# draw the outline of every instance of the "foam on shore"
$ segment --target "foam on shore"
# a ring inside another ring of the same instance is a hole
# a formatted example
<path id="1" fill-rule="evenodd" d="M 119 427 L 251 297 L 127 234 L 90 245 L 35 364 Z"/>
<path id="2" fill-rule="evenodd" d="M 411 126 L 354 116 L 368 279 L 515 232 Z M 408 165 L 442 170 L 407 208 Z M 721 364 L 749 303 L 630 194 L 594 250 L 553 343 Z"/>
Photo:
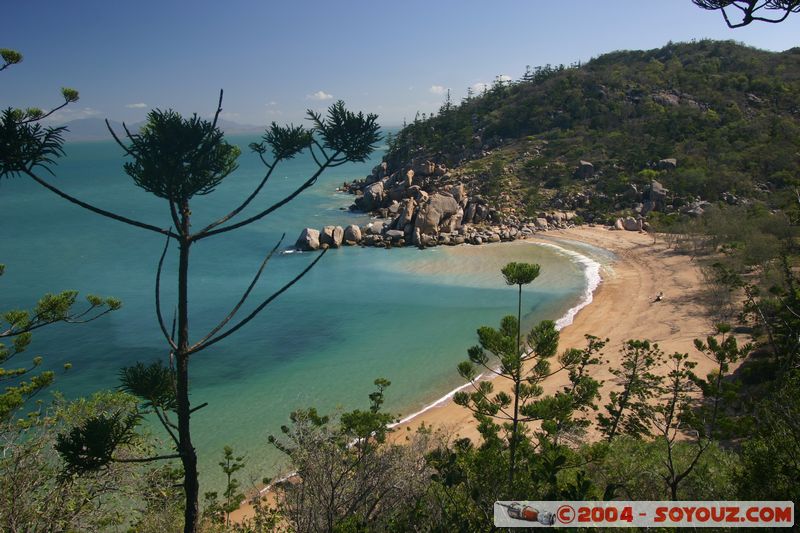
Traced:
<path id="1" fill-rule="evenodd" d="M 586 287 L 579 302 L 571 308 L 560 318 L 556 322 L 556 329 L 559 331 L 565 327 L 572 324 L 577 313 L 592 302 L 594 292 L 603 280 L 600 274 L 601 264 L 587 256 L 575 251 L 567 249 L 551 243 L 539 242 L 534 242 L 533 244 L 552 248 L 561 253 L 570 257 L 573 261 L 581 266 L 586 280 Z"/>
<path id="2" fill-rule="evenodd" d="M 600 263 L 583 254 L 552 243 L 536 241 L 527 242 L 533 245 L 548 247 L 568 257 L 582 269 L 586 282 L 585 288 L 578 303 L 572 307 L 561 317 L 556 322 L 556 329 L 560 330 L 573 323 L 574 319 L 578 312 L 590 304 L 593 300 L 593 294 L 602 281 Z M 468 382 L 452 390 L 433 402 L 426 405 L 421 409 L 404 417 L 398 421 L 387 426 L 393 428 L 409 422 L 430 410 L 440 406 L 448 402 L 459 392 L 471 386 L 473 384 Z M 297 472 L 291 472 L 262 488 L 258 494 L 262 494 L 270 490 L 273 486 L 286 481 L 297 475 Z M 477 381 L 485 378 L 485 373 L 481 373 L 476 377 Z M 485 379 L 491 379 L 493 375 Z"/>
<path id="3" fill-rule="evenodd" d="M 567 256 L 582 268 L 586 281 L 586 287 L 579 302 L 568 310 L 565 314 L 556 321 L 556 329 L 560 330 L 573 323 L 575 317 L 579 311 L 590 304 L 593 300 L 593 294 L 602 281 L 600 273 L 601 264 L 587 256 L 575 251 L 564 248 L 555 244 L 535 241 L 529 243 L 535 245 L 549 247 Z M 392 428 L 408 422 L 430 410 L 446 403 L 458 392 L 470 386 L 472 382 L 468 382 L 448 392 L 440 398 L 387 427 Z M 482 380 L 485 373 L 481 373 L 476 377 L 476 381 Z"/>

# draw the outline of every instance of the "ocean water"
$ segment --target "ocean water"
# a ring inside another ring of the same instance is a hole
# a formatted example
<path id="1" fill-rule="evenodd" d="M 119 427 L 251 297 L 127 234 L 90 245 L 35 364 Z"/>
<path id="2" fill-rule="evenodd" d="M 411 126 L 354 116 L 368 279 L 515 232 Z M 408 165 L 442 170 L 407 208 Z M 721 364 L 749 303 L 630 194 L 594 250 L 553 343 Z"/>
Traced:
<path id="1" fill-rule="evenodd" d="M 418 411 L 462 384 L 455 369 L 475 340 L 478 326 L 498 324 L 501 317 L 516 312 L 516 288 L 506 286 L 498 269 L 510 260 L 541 263 L 542 276 L 523 290 L 524 325 L 546 318 L 566 323 L 589 298 L 599 279 L 593 252 L 518 242 L 496 245 L 387 250 L 355 247 L 332 250 L 307 276 L 240 331 L 191 359 L 191 395 L 193 404 L 210 403 L 193 416 L 193 437 L 198 448 L 204 490 L 220 488 L 222 477 L 216 464 L 226 443 L 249 458 L 242 483 L 280 473 L 286 459 L 266 443 L 268 434 L 277 434 L 292 410 L 313 406 L 325 412 L 366 406 L 376 376 L 391 379 L 385 408 L 401 416 Z M 43 355 L 46 367 L 57 369 L 70 360 L 74 369 L 58 378 L 55 388 L 70 398 L 117 386 L 118 369 L 133 362 L 165 359 L 168 353 L 154 314 L 154 273 L 164 242 L 160 236 L 85 211 L 53 195 L 30 180 L 21 177 L 0 181 L 0 208 L 4 230 L 0 239 L 0 261 L 8 266 L 0 282 L 0 309 L 32 306 L 41 294 L 69 289 L 121 298 L 124 308 L 87 325 L 54 325 L 37 331 L 27 356 Z M 368 217 L 344 211 L 353 197 L 334 190 L 342 181 L 365 175 L 381 156 L 379 152 L 372 161 L 327 171 L 315 186 L 264 220 L 239 230 L 205 240 L 192 248 L 190 292 L 191 336 L 195 339 L 207 333 L 238 300 L 265 255 L 286 231 L 283 250 L 290 248 L 303 227 L 367 222 Z M 50 180 L 69 193 L 101 207 L 161 226 L 170 225 L 166 203 L 138 189 L 122 170 L 123 152 L 111 142 L 70 144 Z M 251 137 L 235 136 L 228 139 L 243 148 L 239 170 L 211 195 L 195 199 L 192 210 L 197 228 L 234 208 L 249 192 L 265 170 L 247 148 Z M 283 253 L 272 258 L 241 317 L 315 258 L 314 253 Z M 299 158 L 280 166 L 259 199 L 243 215 L 269 205 L 301 183 L 314 167 L 308 159 Z M 173 315 L 176 253 L 169 253 L 162 282 L 162 303 L 166 317 Z"/>

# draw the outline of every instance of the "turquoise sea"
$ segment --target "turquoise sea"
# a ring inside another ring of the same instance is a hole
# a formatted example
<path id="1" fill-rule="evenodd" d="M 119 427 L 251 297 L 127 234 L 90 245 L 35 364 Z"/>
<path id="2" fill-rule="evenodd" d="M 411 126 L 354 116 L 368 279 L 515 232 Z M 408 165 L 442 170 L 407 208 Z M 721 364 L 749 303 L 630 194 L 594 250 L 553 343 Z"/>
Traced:
<path id="1" fill-rule="evenodd" d="M 243 484 L 279 473 L 285 458 L 266 443 L 268 434 L 277 434 L 293 409 L 314 406 L 324 412 L 366 406 L 374 377 L 390 378 L 386 409 L 404 415 L 418 411 L 463 383 L 454 369 L 476 341 L 475 330 L 482 325 L 497 325 L 501 317 L 516 310 L 516 289 L 505 285 L 498 269 L 509 260 L 541 263 L 543 275 L 524 290 L 524 322 L 529 325 L 543 318 L 558 319 L 586 300 L 588 291 L 596 282 L 596 264 L 585 256 L 605 261 L 602 250 L 581 249 L 579 254 L 548 246 L 520 242 L 476 247 L 387 250 L 355 247 L 331 250 L 309 274 L 243 329 L 191 360 L 192 404 L 210 403 L 191 418 L 206 491 L 219 487 L 222 478 L 216 465 L 226 443 L 249 458 Z M 6 264 L 6 273 L 0 280 L 0 309 L 32 306 L 41 294 L 69 289 L 121 298 L 124 308 L 87 325 L 55 325 L 37 331 L 28 356 L 42 354 L 47 367 L 57 369 L 70 360 L 74 369 L 59 377 L 54 388 L 73 398 L 117 385 L 117 372 L 122 365 L 168 357 L 154 314 L 154 281 L 156 264 L 164 243 L 160 236 L 86 212 L 22 177 L 0 181 L 0 208 L 4 230 L 0 239 L 0 263 Z M 286 231 L 285 250 L 289 249 L 303 227 L 366 222 L 369 218 L 340 209 L 352 203 L 352 196 L 334 191 L 341 182 L 365 175 L 380 159 L 380 153 L 370 162 L 340 167 L 325 174 L 314 187 L 266 219 L 252 226 L 202 241 L 193 248 L 190 291 L 191 337 L 199 338 L 225 316 L 243 292 L 267 252 Z M 122 170 L 123 152 L 111 142 L 71 143 L 50 180 L 66 191 L 96 205 L 165 227 L 170 225 L 166 203 L 138 189 Z M 239 170 L 211 195 L 194 199 L 193 214 L 198 227 L 227 212 L 249 193 L 265 169 L 247 147 L 252 137 L 234 136 L 228 139 L 242 147 Z M 284 253 L 273 258 L 243 314 L 314 259 L 313 253 Z M 269 204 L 298 185 L 314 168 L 310 161 L 301 157 L 280 167 L 250 212 Z M 162 299 L 165 315 L 171 316 L 175 270 L 174 254 L 166 262 Z"/>

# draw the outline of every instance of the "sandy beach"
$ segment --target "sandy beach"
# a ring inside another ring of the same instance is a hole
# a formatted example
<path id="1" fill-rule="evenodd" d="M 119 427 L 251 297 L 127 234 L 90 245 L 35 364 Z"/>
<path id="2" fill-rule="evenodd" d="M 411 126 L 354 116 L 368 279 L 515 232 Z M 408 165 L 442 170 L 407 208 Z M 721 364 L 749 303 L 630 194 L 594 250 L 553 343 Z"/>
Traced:
<path id="1" fill-rule="evenodd" d="M 659 238 L 655 243 L 651 234 L 611 230 L 605 227 L 581 227 L 567 230 L 551 231 L 536 239 L 570 249 L 576 243 L 584 243 L 613 252 L 617 260 L 601 271 L 602 282 L 594 293 L 593 301 L 576 315 L 573 323 L 561 330 L 559 353 L 569 348 L 581 348 L 586 345 L 585 334 L 610 339 L 603 351 L 602 363 L 594 368 L 593 376 L 606 381 L 600 406 L 604 404 L 612 384 L 609 369 L 619 365 L 619 351 L 625 341 L 631 339 L 647 339 L 658 344 L 665 353 L 682 352 L 698 363 L 696 373 L 703 375 L 713 367 L 713 363 L 695 349 L 693 339 L 706 337 L 712 330 L 714 321 L 703 301 L 704 279 L 699 267 L 690 257 L 672 250 Z M 475 420 L 470 411 L 448 400 L 395 427 L 391 437 L 396 442 L 401 442 L 422 424 L 442 431 L 451 438 L 465 437 L 479 439 Z M 550 378 L 545 384 L 545 392 L 553 392 L 567 382 L 567 374 L 561 373 Z M 246 503 L 233 517 L 241 519 L 251 515 L 253 509 Z M 495 391 L 510 390 L 510 381 L 495 379 Z M 663 292 L 663 301 L 653 302 L 658 292 Z M 596 438 L 596 430 L 589 430 L 588 439 Z"/>
<path id="2" fill-rule="evenodd" d="M 703 276 L 697 265 L 690 257 L 671 250 L 660 239 L 654 244 L 652 235 L 636 232 L 610 231 L 605 227 L 582 227 L 565 230 L 547 232 L 540 240 L 570 248 L 570 242 L 581 242 L 613 252 L 617 258 L 611 267 L 601 270 L 602 282 L 595 292 L 592 303 L 578 313 L 573 323 L 561 331 L 559 353 L 569 348 L 583 348 L 586 344 L 584 334 L 610 339 L 603 351 L 602 364 L 595 368 L 593 374 L 597 379 L 606 381 L 603 391 L 603 403 L 612 385 L 609 369 L 619 365 L 619 351 L 625 341 L 631 339 L 646 339 L 656 343 L 667 354 L 675 352 L 688 353 L 698 364 L 696 372 L 703 376 L 714 365 L 694 347 L 694 339 L 706 337 L 712 330 L 714 321 L 710 318 L 707 306 L 703 304 Z M 394 438 L 400 440 L 423 424 L 443 431 L 452 437 L 478 438 L 475 421 L 470 411 L 447 400 L 395 428 Z M 567 382 L 566 373 L 554 375 L 545 384 L 545 392 L 553 392 Z M 512 389 L 508 380 L 495 379 L 495 391 Z M 653 301 L 659 292 L 665 293 L 662 302 Z"/>

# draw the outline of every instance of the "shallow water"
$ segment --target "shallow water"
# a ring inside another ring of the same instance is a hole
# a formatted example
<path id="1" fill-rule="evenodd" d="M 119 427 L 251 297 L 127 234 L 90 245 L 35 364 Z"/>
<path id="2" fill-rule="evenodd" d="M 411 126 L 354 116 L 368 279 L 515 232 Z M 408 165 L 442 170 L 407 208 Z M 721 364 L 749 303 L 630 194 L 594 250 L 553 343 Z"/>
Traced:
<path id="1" fill-rule="evenodd" d="M 497 325 L 502 316 L 516 312 L 516 288 L 506 286 L 498 269 L 510 260 L 541 263 L 542 276 L 523 290 L 524 325 L 546 318 L 557 319 L 586 299 L 588 262 L 553 247 L 516 243 L 420 250 L 352 248 L 333 250 L 302 280 L 239 332 L 193 358 L 191 366 L 192 403 L 210 402 L 191 419 L 204 480 L 210 482 L 209 491 L 222 480 L 216 465 L 225 443 L 249 458 L 243 482 L 276 474 L 284 458 L 266 443 L 267 434 L 278 432 L 292 410 L 313 405 L 324 412 L 366 406 L 376 376 L 391 379 L 385 408 L 394 413 L 412 413 L 462 383 L 454 368 L 476 341 L 475 330 L 482 325 Z M 118 297 L 124 301 L 123 309 L 88 325 L 57 325 L 37 331 L 29 353 L 44 355 L 47 367 L 58 368 L 67 360 L 75 365 L 69 373 L 59 377 L 55 388 L 72 397 L 116 386 L 118 368 L 138 360 L 148 362 L 168 355 L 155 319 L 153 294 L 155 267 L 164 242 L 160 236 L 99 217 L 70 204 L 22 177 L 0 182 L 0 208 L 6 230 L 0 240 L 0 259 L 8 268 L 2 279 L 0 309 L 31 306 L 40 294 L 68 289 Z M 193 249 L 190 290 L 191 330 L 193 339 L 205 333 L 236 303 L 266 253 L 286 231 L 285 245 L 291 245 L 303 227 L 366 222 L 367 217 L 343 211 L 353 197 L 334 191 L 342 181 L 366 174 L 375 161 L 338 168 L 324 175 L 314 187 L 260 223 L 201 242 Z M 110 143 L 71 144 L 52 181 L 72 194 L 103 207 L 159 225 L 170 225 L 165 203 L 137 189 L 122 171 L 122 151 Z M 228 211 L 247 195 L 263 169 L 245 149 L 251 138 L 231 137 L 244 148 L 239 170 L 212 194 L 193 203 L 196 228 Z M 242 316 L 316 257 L 314 253 L 293 253 L 274 256 Z M 263 197 L 245 215 L 292 190 L 311 169 L 308 159 L 298 158 L 276 172 Z M 168 254 L 162 296 L 167 317 L 174 301 L 175 255 Z"/>

